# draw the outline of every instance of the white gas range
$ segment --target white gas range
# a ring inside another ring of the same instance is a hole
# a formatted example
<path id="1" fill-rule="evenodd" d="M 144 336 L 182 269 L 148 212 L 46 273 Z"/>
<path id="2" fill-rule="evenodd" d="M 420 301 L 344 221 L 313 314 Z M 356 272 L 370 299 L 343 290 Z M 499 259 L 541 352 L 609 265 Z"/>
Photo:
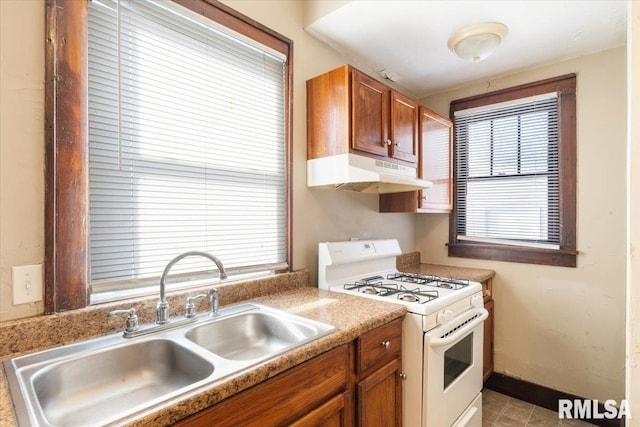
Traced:
<path id="1" fill-rule="evenodd" d="M 403 386 L 403 424 L 408 427 L 482 426 L 481 392 L 482 384 L 483 323 L 489 313 L 483 308 L 482 287 L 476 282 L 399 272 L 396 268 L 396 256 L 401 254 L 398 240 L 378 240 L 319 243 L 318 288 L 401 304 L 407 307 L 408 313 L 403 322 L 402 364 L 406 377 Z"/>

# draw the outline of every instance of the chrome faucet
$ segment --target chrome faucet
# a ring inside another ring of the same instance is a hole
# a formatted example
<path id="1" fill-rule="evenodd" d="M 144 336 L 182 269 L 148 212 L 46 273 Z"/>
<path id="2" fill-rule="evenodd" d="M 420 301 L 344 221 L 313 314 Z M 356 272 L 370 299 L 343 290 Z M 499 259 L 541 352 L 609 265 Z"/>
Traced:
<path id="1" fill-rule="evenodd" d="M 160 300 L 157 305 L 156 310 L 156 323 L 161 325 L 169 322 L 169 315 L 170 311 L 168 302 L 166 300 L 165 290 L 166 286 L 166 278 L 171 268 L 179 261 L 189 256 L 201 256 L 211 260 L 215 263 L 219 271 L 219 277 L 222 281 L 227 278 L 226 271 L 221 261 L 216 257 L 205 252 L 197 251 L 191 251 L 180 254 L 170 261 L 165 268 L 160 279 Z M 216 299 L 216 312 L 217 310 L 217 297 Z M 213 311 L 213 304 L 212 306 L 212 313 Z"/>

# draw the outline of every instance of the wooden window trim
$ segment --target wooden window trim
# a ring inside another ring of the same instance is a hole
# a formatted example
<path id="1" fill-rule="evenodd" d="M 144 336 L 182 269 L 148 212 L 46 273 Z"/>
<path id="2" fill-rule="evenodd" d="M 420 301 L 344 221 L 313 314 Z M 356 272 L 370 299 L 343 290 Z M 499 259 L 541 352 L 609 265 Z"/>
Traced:
<path id="1" fill-rule="evenodd" d="M 576 267 L 577 252 L 576 247 L 576 188 L 577 170 L 576 166 L 577 156 L 576 125 L 576 74 L 569 74 L 561 76 L 497 91 L 453 101 L 450 106 L 450 116 L 453 121 L 455 111 L 494 104 L 521 98 L 553 92 L 558 92 L 559 109 L 558 114 L 560 132 L 559 137 L 559 175 L 560 197 L 560 250 L 469 242 L 457 240 L 456 204 L 450 214 L 448 256 L 569 267 Z M 454 175 L 456 170 L 456 160 L 454 155 Z M 455 151 L 455 125 L 454 127 L 454 153 Z"/>
<path id="2" fill-rule="evenodd" d="M 88 273 L 89 269 L 88 232 L 89 185 L 88 179 L 88 87 L 87 2 L 74 0 L 46 0 L 45 97 L 45 310 L 47 314 L 86 307 L 89 303 Z M 286 75 L 285 98 L 285 127 L 287 182 L 286 242 L 288 264 L 292 266 L 292 205 L 291 170 L 292 158 L 291 135 L 292 123 L 293 45 L 292 41 L 215 0 L 173 0 L 180 4 L 288 56 Z"/>

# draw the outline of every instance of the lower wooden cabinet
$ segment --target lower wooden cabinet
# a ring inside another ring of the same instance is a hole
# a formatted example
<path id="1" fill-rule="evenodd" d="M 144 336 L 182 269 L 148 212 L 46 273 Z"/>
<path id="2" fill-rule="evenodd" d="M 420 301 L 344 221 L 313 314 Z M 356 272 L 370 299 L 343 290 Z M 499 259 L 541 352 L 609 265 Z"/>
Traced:
<path id="1" fill-rule="evenodd" d="M 397 319 L 366 334 L 349 343 L 325 353 L 176 423 L 179 426 L 261 426 L 294 426 L 298 427 L 317 426 L 331 427 L 364 426 L 382 426 L 386 427 L 401 426 L 402 391 L 401 376 L 401 331 L 402 319 Z"/>
<path id="2" fill-rule="evenodd" d="M 494 300 L 485 301 L 484 308 L 488 311 L 489 315 L 484 324 L 484 331 L 483 374 L 483 382 L 486 382 L 492 373 L 494 368 L 493 355 L 494 318 Z"/>
<path id="3" fill-rule="evenodd" d="M 345 344 L 291 369 L 273 378 L 242 392 L 179 422 L 178 426 L 197 426 L 208 427 L 214 425 L 218 427 L 253 426 L 260 427 L 292 424 L 311 414 L 314 409 L 319 408 L 347 391 L 349 384 L 349 345 Z M 345 411 L 336 410 L 337 414 L 332 414 L 331 420 L 342 415 L 346 417 Z M 327 408 L 317 416 L 323 416 Z"/>
<path id="4" fill-rule="evenodd" d="M 400 370 L 401 364 L 400 359 L 395 359 L 364 379 L 358 382 L 357 386 L 358 404 L 358 426 L 366 427 L 389 426 L 402 426 L 402 393 L 401 374 Z"/>
<path id="5" fill-rule="evenodd" d="M 381 426 L 390 427 L 402 425 L 402 391 L 401 374 L 402 318 L 389 323 L 363 335 L 356 340 L 356 366 L 357 426 L 362 427 L 374 427 Z"/>
<path id="6" fill-rule="evenodd" d="M 306 427 L 311 426 L 334 427 L 346 427 L 350 425 L 349 421 L 348 412 L 349 404 L 351 403 L 350 392 L 346 392 L 333 398 L 291 424 L 290 427 Z"/>

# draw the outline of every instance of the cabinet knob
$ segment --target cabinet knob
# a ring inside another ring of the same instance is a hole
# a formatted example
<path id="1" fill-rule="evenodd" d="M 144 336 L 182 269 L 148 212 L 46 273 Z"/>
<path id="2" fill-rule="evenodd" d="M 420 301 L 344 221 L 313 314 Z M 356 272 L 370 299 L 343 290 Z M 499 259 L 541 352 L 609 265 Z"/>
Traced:
<path id="1" fill-rule="evenodd" d="M 388 139 L 385 141 L 387 146 L 391 146 L 392 145 L 392 141 L 389 139 Z"/>
<path id="2" fill-rule="evenodd" d="M 388 350 L 389 348 L 390 350 L 391 344 L 389 341 L 385 341 L 380 344 L 384 347 L 384 348 Z"/>
<path id="3" fill-rule="evenodd" d="M 422 200 L 427 201 L 428 201 L 428 195 L 423 195 L 422 198 Z"/>
<path id="4" fill-rule="evenodd" d="M 399 376 L 402 380 L 406 380 L 407 378 L 407 374 L 405 373 L 400 373 Z"/>

